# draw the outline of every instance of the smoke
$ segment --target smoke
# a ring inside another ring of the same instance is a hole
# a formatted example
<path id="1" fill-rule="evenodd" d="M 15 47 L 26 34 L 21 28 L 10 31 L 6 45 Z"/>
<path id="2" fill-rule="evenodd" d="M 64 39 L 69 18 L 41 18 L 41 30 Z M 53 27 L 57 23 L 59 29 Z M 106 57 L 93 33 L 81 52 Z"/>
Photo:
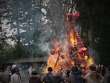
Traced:
<path id="1" fill-rule="evenodd" d="M 41 31 L 39 39 L 40 41 L 39 46 L 42 51 L 49 53 L 51 48 L 51 43 L 52 39 L 56 38 L 57 39 L 61 42 L 62 46 L 66 45 L 67 44 L 66 39 L 66 30 L 64 26 L 64 18 L 63 7 L 61 1 L 57 0 L 43 0 L 42 2 L 42 6 L 41 10 L 42 14 L 41 23 L 40 31 Z M 65 46 L 64 48 L 66 48 Z"/>

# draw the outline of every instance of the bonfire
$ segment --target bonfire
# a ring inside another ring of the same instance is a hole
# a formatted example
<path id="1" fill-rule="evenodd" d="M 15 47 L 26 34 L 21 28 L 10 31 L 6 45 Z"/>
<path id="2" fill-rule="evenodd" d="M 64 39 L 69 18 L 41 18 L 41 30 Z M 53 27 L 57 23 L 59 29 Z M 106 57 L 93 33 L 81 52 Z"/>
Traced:
<path id="1" fill-rule="evenodd" d="M 80 35 L 76 29 L 75 31 L 75 26 L 76 20 L 80 15 L 81 14 L 77 11 L 71 11 L 72 8 L 70 8 L 74 6 L 70 4 L 69 6 L 67 4 L 66 6 L 66 10 L 68 6 L 69 8 L 68 7 L 68 12 L 67 12 L 64 14 L 65 18 L 65 24 L 67 27 L 67 39 L 64 41 L 68 43 L 66 45 L 62 43 L 59 41 L 61 40 L 55 39 L 51 42 L 53 42 L 51 52 L 50 51 L 47 63 L 47 68 L 50 67 L 52 67 L 54 72 L 64 71 L 70 69 L 75 65 L 76 65 L 86 68 L 84 69 L 88 69 L 89 66 L 94 63 L 94 61 L 92 57 L 90 56 L 89 55 L 88 50 L 84 45 L 82 40 L 81 39 Z M 64 46 L 65 45 L 66 49 L 65 51 Z"/>

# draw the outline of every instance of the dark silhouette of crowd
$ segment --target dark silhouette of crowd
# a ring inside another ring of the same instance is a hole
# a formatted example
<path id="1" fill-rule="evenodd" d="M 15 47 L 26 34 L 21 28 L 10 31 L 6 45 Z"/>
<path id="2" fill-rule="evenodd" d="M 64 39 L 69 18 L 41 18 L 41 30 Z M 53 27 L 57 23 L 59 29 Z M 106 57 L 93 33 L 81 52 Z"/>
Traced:
<path id="1" fill-rule="evenodd" d="M 102 65 L 91 65 L 87 71 L 86 69 L 86 74 L 82 68 L 76 65 L 74 66 L 70 69 L 62 71 L 58 71 L 57 73 L 54 73 L 52 68 L 50 67 L 48 67 L 48 72 L 46 74 L 42 74 L 36 70 L 34 69 L 33 71 L 32 69 L 31 76 L 29 76 L 28 81 L 28 83 L 109 83 L 110 81 L 110 66 L 106 67 Z M 25 83 L 23 82 L 22 81 L 22 77 L 20 72 L 19 67 L 18 67 L 15 65 L 10 66 L 12 67 L 8 66 L 4 69 L 0 68 L 0 83 Z"/>

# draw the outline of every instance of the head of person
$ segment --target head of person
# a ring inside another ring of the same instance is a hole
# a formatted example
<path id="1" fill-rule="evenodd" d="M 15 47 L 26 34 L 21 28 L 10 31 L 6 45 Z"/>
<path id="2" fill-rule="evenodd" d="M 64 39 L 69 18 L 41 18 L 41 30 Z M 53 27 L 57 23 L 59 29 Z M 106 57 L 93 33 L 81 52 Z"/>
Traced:
<path id="1" fill-rule="evenodd" d="M 32 76 L 37 76 L 38 74 L 38 72 L 36 71 L 32 71 Z"/>
<path id="2" fill-rule="evenodd" d="M 96 71 L 96 66 L 94 65 L 92 65 L 88 68 L 92 71 Z"/>
<path id="3" fill-rule="evenodd" d="M 17 67 L 13 68 L 12 67 L 11 72 L 12 74 L 16 73 L 19 74 L 19 68 Z"/>
<path id="4" fill-rule="evenodd" d="M 71 70 L 73 71 L 71 72 L 77 72 L 78 71 L 78 67 L 77 66 L 73 66 Z"/>
<path id="5" fill-rule="evenodd" d="M 48 72 L 52 72 L 53 71 L 52 67 L 48 67 Z"/>
<path id="6" fill-rule="evenodd" d="M 67 70 L 66 72 L 66 76 L 69 77 L 70 73 L 70 70 Z"/>

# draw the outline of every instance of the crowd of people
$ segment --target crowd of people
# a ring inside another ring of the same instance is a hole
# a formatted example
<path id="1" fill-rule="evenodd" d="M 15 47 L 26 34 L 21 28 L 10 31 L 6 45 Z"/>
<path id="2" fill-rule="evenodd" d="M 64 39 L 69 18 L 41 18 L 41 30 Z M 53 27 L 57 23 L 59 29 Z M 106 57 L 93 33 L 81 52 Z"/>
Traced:
<path id="1" fill-rule="evenodd" d="M 29 73 L 28 83 L 109 83 L 110 77 L 110 67 L 106 67 L 102 65 L 91 65 L 87 71 L 83 71 L 83 69 L 79 67 L 76 65 L 77 66 L 73 66 L 71 69 L 63 71 L 60 71 L 56 73 L 53 73 L 53 69 L 50 67 L 48 67 L 48 73 L 44 74 L 42 74 L 36 70 L 35 69 L 31 71 L 31 72 L 30 74 L 30 69 L 27 70 Z M 7 67 L 4 71 L 0 69 L 0 83 L 23 83 L 22 81 L 22 77 L 20 72 L 19 67 L 18 67 L 15 65 L 11 66 L 13 67 Z"/>

